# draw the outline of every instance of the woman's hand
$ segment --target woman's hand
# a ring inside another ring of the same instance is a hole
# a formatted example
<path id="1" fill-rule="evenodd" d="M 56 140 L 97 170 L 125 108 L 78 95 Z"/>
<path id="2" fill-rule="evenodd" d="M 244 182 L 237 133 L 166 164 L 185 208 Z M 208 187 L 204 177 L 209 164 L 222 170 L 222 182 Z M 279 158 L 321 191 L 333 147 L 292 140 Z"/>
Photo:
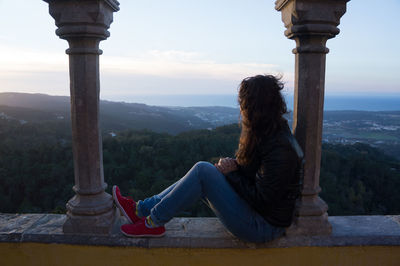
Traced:
<path id="1" fill-rule="evenodd" d="M 217 169 L 223 174 L 225 175 L 233 171 L 239 170 L 235 159 L 227 157 L 225 158 L 220 158 L 219 162 L 216 164 L 214 164 Z"/>

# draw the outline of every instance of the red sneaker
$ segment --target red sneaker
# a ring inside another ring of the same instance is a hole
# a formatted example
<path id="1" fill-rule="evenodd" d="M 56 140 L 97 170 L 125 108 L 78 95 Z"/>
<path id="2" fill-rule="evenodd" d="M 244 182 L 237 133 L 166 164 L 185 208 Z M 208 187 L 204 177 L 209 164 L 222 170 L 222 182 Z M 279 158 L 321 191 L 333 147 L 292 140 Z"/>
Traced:
<path id="1" fill-rule="evenodd" d="M 132 237 L 160 237 L 164 235 L 165 233 L 165 227 L 163 226 L 152 228 L 148 228 L 145 224 L 145 217 L 138 222 L 134 224 L 126 224 L 121 226 L 121 231 L 125 236 Z"/>
<path id="2" fill-rule="evenodd" d="M 128 220 L 130 223 L 134 223 L 139 221 L 142 219 L 136 215 L 136 203 L 133 199 L 126 197 L 122 196 L 118 187 L 114 185 L 113 188 L 113 198 L 116 204 L 122 213 Z"/>

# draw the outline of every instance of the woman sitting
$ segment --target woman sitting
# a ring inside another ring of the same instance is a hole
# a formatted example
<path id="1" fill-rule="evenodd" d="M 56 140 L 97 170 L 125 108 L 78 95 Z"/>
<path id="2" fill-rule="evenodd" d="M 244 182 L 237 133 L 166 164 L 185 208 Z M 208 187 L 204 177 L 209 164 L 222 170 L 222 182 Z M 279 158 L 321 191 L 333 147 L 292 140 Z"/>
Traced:
<path id="1" fill-rule="evenodd" d="M 179 180 L 157 195 L 135 202 L 129 198 L 122 196 L 118 187 L 113 186 L 113 196 L 116 204 L 130 223 L 122 226 L 121 230 L 124 235 L 131 237 L 153 237 L 162 236 L 165 232 L 164 224 L 171 220 L 176 214 L 190 207 L 199 199 L 203 199 L 229 231 L 237 237 L 245 241 L 260 243 L 270 241 L 284 234 L 285 230 L 291 223 L 294 215 L 295 203 L 300 194 L 302 179 L 302 165 L 303 153 L 292 134 L 283 115 L 287 112 L 286 105 L 281 92 L 283 85 L 276 77 L 269 75 L 259 75 L 242 80 L 240 86 L 238 100 L 240 107 L 242 129 L 239 143 L 235 158 L 221 158 L 217 164 L 213 164 L 206 162 L 198 162 Z"/>

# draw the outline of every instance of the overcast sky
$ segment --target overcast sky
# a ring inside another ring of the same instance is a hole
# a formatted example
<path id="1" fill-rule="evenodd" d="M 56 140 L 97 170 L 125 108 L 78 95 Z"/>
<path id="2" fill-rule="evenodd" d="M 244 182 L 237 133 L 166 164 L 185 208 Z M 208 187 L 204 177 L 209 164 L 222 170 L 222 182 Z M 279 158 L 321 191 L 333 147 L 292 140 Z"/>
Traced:
<path id="1" fill-rule="evenodd" d="M 114 21 L 110 27 L 111 37 L 100 44 L 104 53 L 101 58 L 101 98 L 106 99 L 131 101 L 137 94 L 236 94 L 238 83 L 245 77 L 261 73 L 283 73 L 288 93 L 292 93 L 294 72 L 294 55 L 290 52 L 295 46 L 295 42 L 284 37 L 284 26 L 272 0 L 148 0 L 144 1 L 130 0 L 120 0 L 120 11 L 114 14 Z M 353 0 L 348 3 L 347 13 L 342 17 L 340 26 L 341 34 L 326 43 L 331 52 L 327 55 L 326 95 L 353 95 L 363 93 L 373 95 L 400 95 L 400 41 L 398 15 L 400 11 L 400 0 L 384 0 L 385 4 L 377 0 Z M 55 35 L 54 19 L 48 14 L 48 4 L 39 0 L 0 0 L 0 77 L 0 92 L 12 91 L 17 92 L 45 93 L 53 95 L 69 95 L 68 58 L 65 52 L 68 43 Z"/>

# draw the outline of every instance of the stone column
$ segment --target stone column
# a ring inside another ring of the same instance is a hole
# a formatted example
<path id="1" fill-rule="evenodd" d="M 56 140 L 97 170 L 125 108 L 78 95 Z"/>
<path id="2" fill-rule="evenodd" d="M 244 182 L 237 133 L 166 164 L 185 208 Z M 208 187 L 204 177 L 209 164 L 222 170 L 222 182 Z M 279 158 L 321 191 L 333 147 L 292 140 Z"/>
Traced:
<path id="1" fill-rule="evenodd" d="M 99 48 L 99 43 L 110 35 L 108 29 L 113 20 L 113 12 L 119 11 L 119 3 L 115 0 L 45 0 L 49 5 L 49 12 L 54 19 L 57 27 L 56 33 L 59 37 L 68 41 L 70 47 L 65 51 L 69 56 L 70 90 L 71 96 L 71 113 L 74 165 L 75 185 L 73 189 L 77 194 L 67 202 L 67 219 L 63 227 L 64 233 L 85 234 L 109 234 L 115 219 L 115 211 L 111 195 L 105 193 L 106 185 L 103 174 L 102 147 L 101 135 L 99 129 L 99 93 L 100 89 L 99 72 L 99 55 L 103 53 Z"/>
<path id="2" fill-rule="evenodd" d="M 288 234 L 331 234 L 331 226 L 327 218 L 328 205 L 317 195 L 321 190 L 319 183 L 323 118 L 324 91 L 325 81 L 325 66 L 326 54 L 330 51 L 325 45 L 327 40 L 336 36 L 339 32 L 338 26 L 341 16 L 345 13 L 347 0 L 279 0 L 275 2 L 277 11 L 281 11 L 283 21 L 286 28 L 285 36 L 296 41 L 296 48 L 292 51 L 295 55 L 295 83 L 293 129 L 295 136 L 303 150 L 305 155 L 304 183 L 301 200 L 297 209 L 295 222 L 288 230 Z"/>

